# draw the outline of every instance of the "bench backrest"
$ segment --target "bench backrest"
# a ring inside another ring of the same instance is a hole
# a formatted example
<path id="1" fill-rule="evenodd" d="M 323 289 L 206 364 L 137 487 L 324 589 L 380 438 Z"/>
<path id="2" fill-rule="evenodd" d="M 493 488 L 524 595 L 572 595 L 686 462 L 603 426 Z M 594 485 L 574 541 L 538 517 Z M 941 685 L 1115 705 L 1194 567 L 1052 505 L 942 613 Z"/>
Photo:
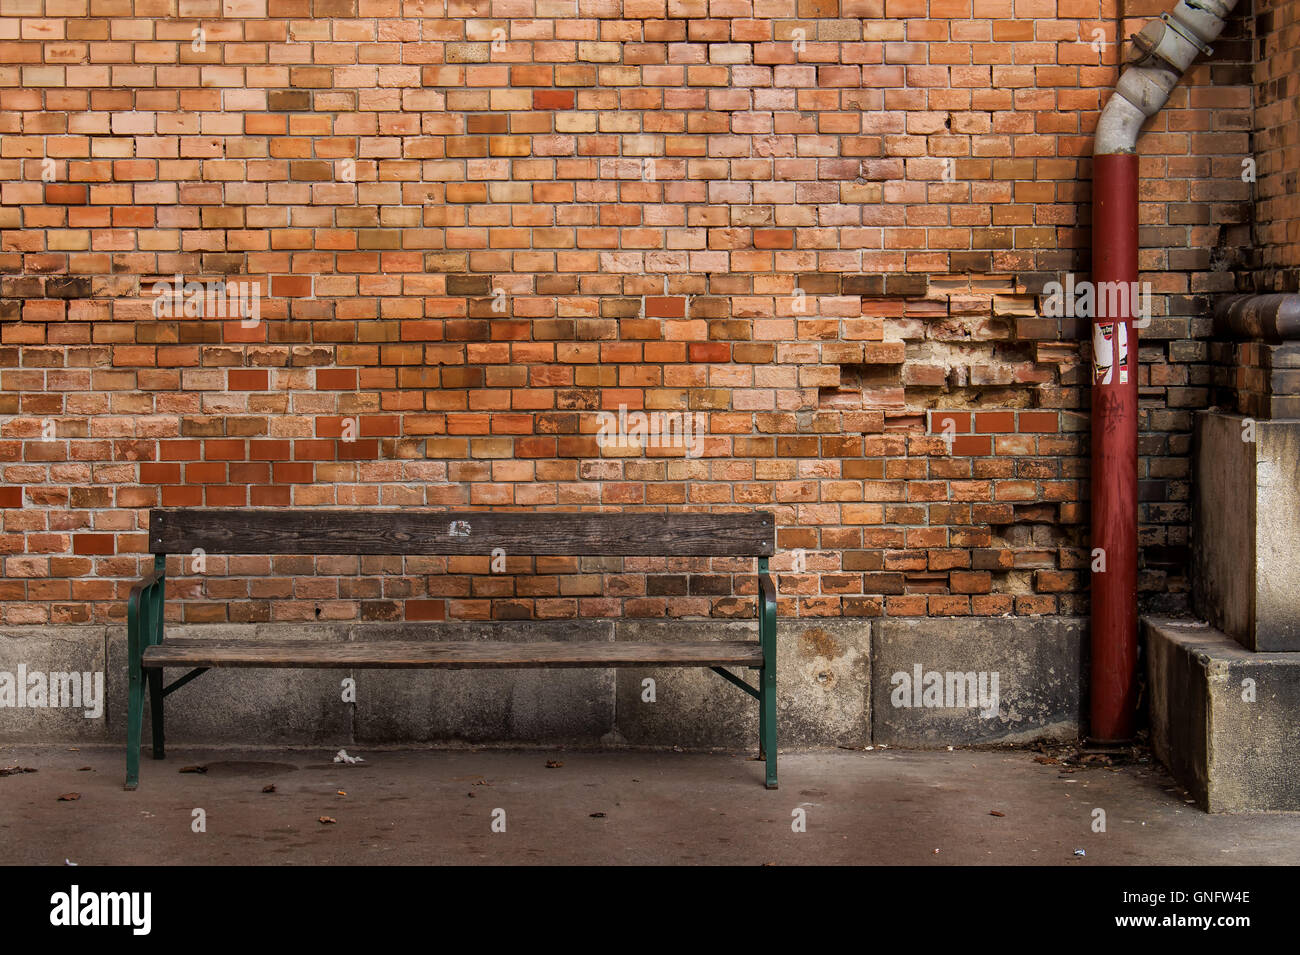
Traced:
<path id="1" fill-rule="evenodd" d="M 774 553 L 775 522 L 771 512 L 753 511 L 738 513 L 446 512 L 402 510 L 264 509 L 151 509 L 148 548 L 153 554 L 186 554 L 197 548 L 212 554 L 486 555 L 501 547 L 508 555 L 581 556 L 722 556 L 767 557 Z"/>

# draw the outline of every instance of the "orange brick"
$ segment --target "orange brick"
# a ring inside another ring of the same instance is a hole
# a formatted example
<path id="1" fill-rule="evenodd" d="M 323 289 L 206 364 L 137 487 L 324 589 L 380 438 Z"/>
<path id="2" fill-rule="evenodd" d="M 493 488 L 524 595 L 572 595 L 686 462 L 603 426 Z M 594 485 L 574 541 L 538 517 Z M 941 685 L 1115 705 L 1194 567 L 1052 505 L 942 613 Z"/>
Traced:
<path id="1" fill-rule="evenodd" d="M 754 231 L 754 247 L 758 249 L 791 249 L 794 245 L 794 235 L 793 230 L 785 229 L 759 229 Z"/>

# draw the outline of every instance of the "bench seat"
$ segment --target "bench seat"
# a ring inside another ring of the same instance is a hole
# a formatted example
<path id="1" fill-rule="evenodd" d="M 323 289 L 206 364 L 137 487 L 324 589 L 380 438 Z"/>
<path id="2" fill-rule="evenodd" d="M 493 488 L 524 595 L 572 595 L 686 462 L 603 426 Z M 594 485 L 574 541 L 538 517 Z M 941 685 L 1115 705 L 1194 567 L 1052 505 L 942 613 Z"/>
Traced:
<path id="1" fill-rule="evenodd" d="M 727 666 L 763 666 L 762 645 L 756 641 L 703 641 L 671 644 L 632 642 L 553 641 L 539 642 L 492 641 L 375 641 L 357 642 L 220 640 L 204 638 L 172 638 L 144 650 L 142 665 L 147 669 L 166 667 L 395 668 L 446 668 L 450 669 L 509 668 Z"/>

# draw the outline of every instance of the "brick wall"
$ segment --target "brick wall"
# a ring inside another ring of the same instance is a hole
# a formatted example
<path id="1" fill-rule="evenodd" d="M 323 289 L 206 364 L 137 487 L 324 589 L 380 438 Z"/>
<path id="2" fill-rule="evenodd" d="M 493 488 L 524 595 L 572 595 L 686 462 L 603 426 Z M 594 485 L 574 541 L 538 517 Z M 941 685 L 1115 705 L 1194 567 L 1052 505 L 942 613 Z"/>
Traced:
<path id="1" fill-rule="evenodd" d="M 1256 233 L 1253 239 L 1259 256 L 1251 275 L 1243 278 L 1242 290 L 1268 292 L 1300 292 L 1300 91 L 1300 6 L 1290 0 L 1256 0 L 1255 112 L 1253 152 L 1256 163 Z"/>
<path id="2" fill-rule="evenodd" d="M 7 624 L 121 619 L 128 582 L 146 566 L 142 525 L 148 506 L 773 509 L 779 520 L 781 614 L 791 616 L 1075 614 L 1086 610 L 1088 359 L 1082 320 L 1042 316 L 1045 283 L 1088 270 L 1091 129 L 1117 74 L 1117 42 L 1167 6 L 1158 0 L 657 0 L 423 0 L 2 0 L 0 15 L 0 617 Z M 1209 401 L 1206 302 L 1245 268 L 1295 269 L 1295 15 L 1275 0 L 1253 75 L 1252 20 L 1244 11 L 1148 128 L 1142 147 L 1142 268 L 1158 294 L 1141 349 L 1142 590 L 1151 605 L 1180 605 L 1186 588 L 1190 412 Z M 750 562 L 513 558 L 501 575 L 483 558 L 211 558 L 199 577 L 172 558 L 174 615 L 189 621 L 753 615 Z M 702 414 L 704 453 L 601 446 L 599 414 L 620 409 Z M 158 312 L 157 282 L 258 283 L 260 321 Z M 1254 131 L 1260 202 L 1240 174 Z"/>

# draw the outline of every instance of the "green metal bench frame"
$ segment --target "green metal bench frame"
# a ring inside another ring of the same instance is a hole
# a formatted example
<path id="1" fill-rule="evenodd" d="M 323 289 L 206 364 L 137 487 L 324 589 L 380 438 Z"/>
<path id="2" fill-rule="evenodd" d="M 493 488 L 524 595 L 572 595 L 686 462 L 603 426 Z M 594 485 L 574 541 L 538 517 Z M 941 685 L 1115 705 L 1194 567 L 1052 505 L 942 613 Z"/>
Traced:
<path id="1" fill-rule="evenodd" d="M 167 554 L 188 552 L 176 544 L 183 524 L 198 524 L 197 539 L 213 538 L 213 523 L 238 516 L 240 521 L 259 515 L 305 515 L 311 512 L 231 510 L 182 511 L 157 509 L 150 512 L 150 548 L 154 555 L 154 569 L 131 588 L 127 600 L 128 680 L 126 790 L 137 789 L 146 686 L 150 704 L 153 759 L 165 759 L 164 698 L 206 672 L 208 666 L 198 666 L 164 687 L 162 666 L 146 667 L 145 651 L 164 642 L 164 612 Z M 776 662 L 777 591 L 769 571 L 768 556 L 758 556 L 758 616 L 762 666 L 748 668 L 759 670 L 757 688 L 721 665 L 707 667 L 757 700 L 759 708 L 759 759 L 765 763 L 765 784 L 768 789 L 778 789 L 777 764 Z M 511 515 L 526 526 L 529 519 L 542 515 L 516 512 L 421 512 L 418 516 L 446 523 L 462 519 L 480 521 L 487 515 Z M 213 549 L 210 553 L 301 553 L 294 541 L 277 540 L 289 550 L 277 551 L 273 529 L 256 550 L 240 551 Z M 348 550 L 349 541 L 313 540 L 314 553 L 367 553 L 373 550 Z M 628 556 L 645 556 L 633 540 L 587 552 Z M 636 519 L 697 518 L 683 526 L 697 526 L 700 518 L 727 516 L 634 514 L 593 516 Z M 447 548 L 445 541 L 434 553 L 472 553 L 483 550 L 483 543 Z M 733 556 L 746 549 L 743 539 L 731 542 Z M 322 509 L 314 512 L 315 521 L 331 514 L 350 513 Z M 762 514 L 765 526 L 775 526 L 770 514 L 751 511 L 749 516 Z M 401 548 L 381 552 L 405 554 L 430 552 Z M 368 513 L 376 518 L 408 512 L 373 511 Z M 587 516 L 564 513 L 556 516 L 569 519 Z M 771 554 L 772 546 L 770 539 L 762 549 Z M 752 541 L 744 556 L 754 556 Z M 544 548 L 546 534 L 538 546 Z M 230 540 L 230 534 L 216 537 Z"/>

